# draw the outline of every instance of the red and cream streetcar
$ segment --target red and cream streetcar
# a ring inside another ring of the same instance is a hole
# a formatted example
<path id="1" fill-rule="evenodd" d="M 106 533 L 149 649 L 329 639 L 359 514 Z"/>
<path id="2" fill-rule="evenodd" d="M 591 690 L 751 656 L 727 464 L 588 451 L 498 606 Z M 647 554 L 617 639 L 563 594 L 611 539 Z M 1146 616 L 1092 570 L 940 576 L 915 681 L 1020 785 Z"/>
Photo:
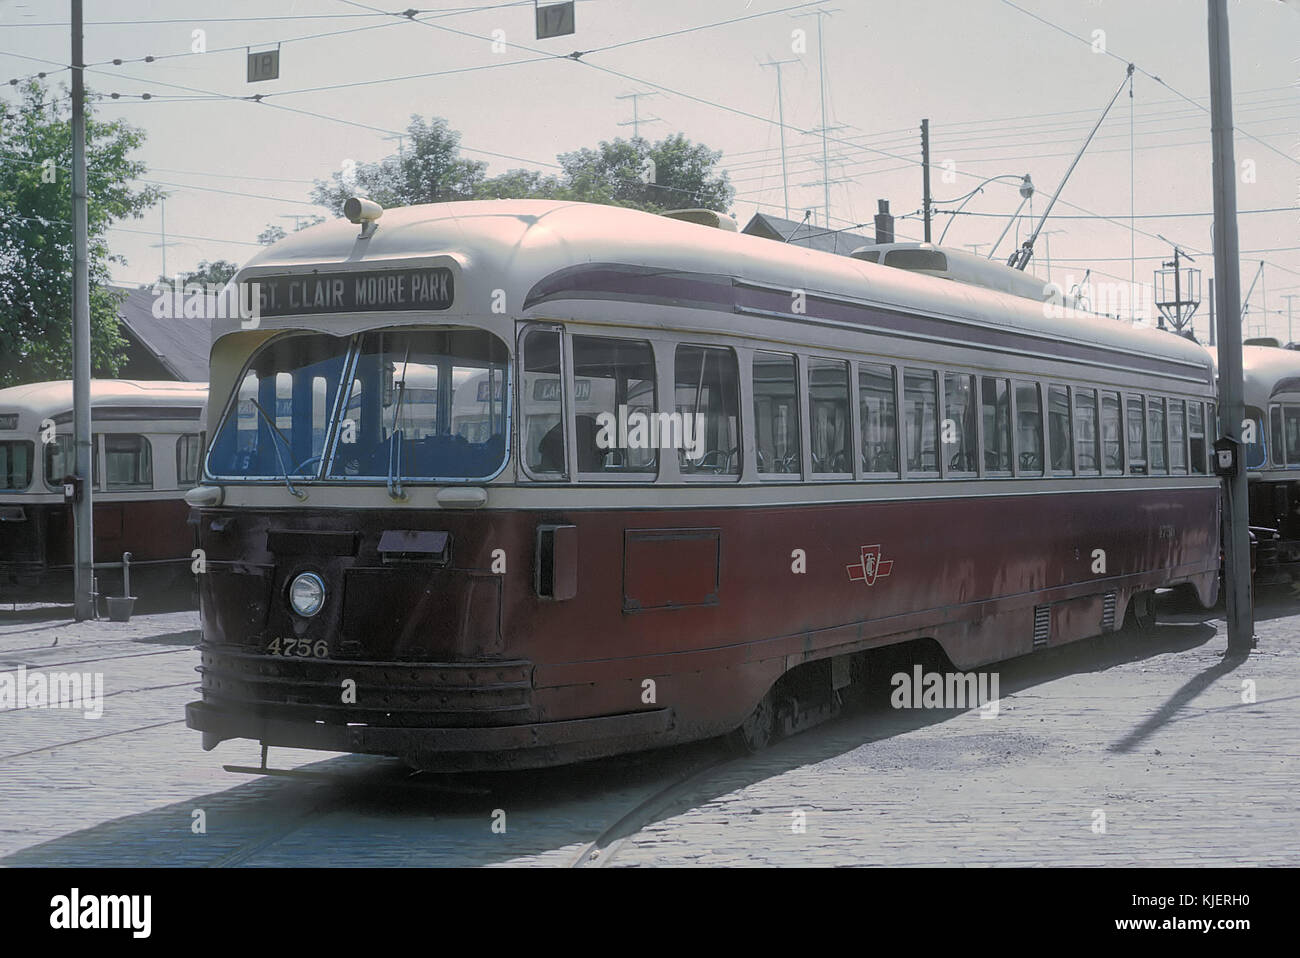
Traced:
<path id="1" fill-rule="evenodd" d="M 258 284 L 259 317 L 214 328 L 205 478 L 191 493 L 208 570 L 202 576 L 201 698 L 186 713 L 207 749 L 234 737 L 280 746 L 385 754 L 427 769 L 538 766 L 733 733 L 753 747 L 768 739 L 781 708 L 826 709 L 856 680 L 868 649 L 929 638 L 963 670 L 1116 629 L 1128 611 L 1149 620 L 1154 589 L 1182 586 L 1212 604 L 1219 566 L 1219 486 L 1206 467 L 1214 372 L 1204 349 L 1177 337 L 1096 317 L 1058 316 L 1039 300 L 962 278 L 937 248 L 912 257 L 837 256 L 629 209 L 538 200 L 453 203 L 387 210 L 353 199 L 348 217 L 292 235 L 249 261 L 235 281 Z"/>
<path id="2" fill-rule="evenodd" d="M 93 556 L 95 563 L 118 563 L 130 551 L 137 574 L 159 573 L 158 581 L 189 575 L 194 535 L 184 494 L 198 479 L 202 445 L 201 422 L 207 397 L 207 384 L 163 381 L 92 380 L 90 397 L 93 446 Z M 73 389 L 70 380 L 17 386 L 0 390 L 0 597 L 65 598 L 51 591 L 55 584 L 70 584 L 73 564 L 72 508 L 64 498 L 63 478 L 73 472 L 72 421 Z"/>

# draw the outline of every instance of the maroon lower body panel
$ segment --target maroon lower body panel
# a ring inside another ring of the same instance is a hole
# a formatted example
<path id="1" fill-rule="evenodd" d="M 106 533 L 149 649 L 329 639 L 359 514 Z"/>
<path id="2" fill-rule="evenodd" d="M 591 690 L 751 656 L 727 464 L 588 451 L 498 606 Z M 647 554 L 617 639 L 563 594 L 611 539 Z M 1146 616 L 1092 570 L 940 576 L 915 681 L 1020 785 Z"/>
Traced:
<path id="1" fill-rule="evenodd" d="M 188 563 L 194 546 L 194 531 L 188 523 L 190 508 L 183 498 L 96 502 L 93 512 L 93 562 L 116 563 L 129 551 L 135 563 Z M 74 543 L 71 506 L 63 504 L 21 505 L 21 520 L 13 518 L 0 522 L 0 587 L 6 587 L 6 595 L 12 594 L 17 588 L 43 599 L 50 588 L 64 582 L 70 583 L 74 561 Z"/>
<path id="2" fill-rule="evenodd" d="M 209 749 L 224 738 L 251 737 L 267 744 L 391 754 L 428 768 L 513 767 L 549 764 L 709 737 L 735 729 L 779 677 L 804 663 L 925 637 L 938 643 L 958 669 L 966 669 L 1117 629 L 1134 594 L 1186 583 L 1207 606 L 1217 598 L 1218 489 L 1209 487 L 730 508 L 573 511 L 203 511 L 199 539 L 208 556 L 208 573 L 200 577 L 203 624 L 202 698 L 186 715 Z M 287 585 L 302 571 L 318 574 L 327 588 L 323 607 L 309 619 L 289 611 Z M 380 552 L 380 540 L 418 541 L 410 532 L 446 532 L 451 545 L 435 555 Z"/>

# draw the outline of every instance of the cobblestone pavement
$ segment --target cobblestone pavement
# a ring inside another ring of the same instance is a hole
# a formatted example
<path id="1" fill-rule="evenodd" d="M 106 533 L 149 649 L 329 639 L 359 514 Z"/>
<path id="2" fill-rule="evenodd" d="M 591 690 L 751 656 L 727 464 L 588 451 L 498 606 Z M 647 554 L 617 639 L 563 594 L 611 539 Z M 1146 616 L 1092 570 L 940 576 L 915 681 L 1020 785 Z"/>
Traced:
<path id="1" fill-rule="evenodd" d="M 568 865 L 604 833 L 597 865 L 1119 865 L 1300 864 L 1300 603 L 1277 595 L 1260 599 L 1257 650 L 1242 661 L 1225 660 L 1226 628 L 1209 614 L 1168 614 L 1150 636 L 1127 632 L 1037 654 L 997 666 L 1002 701 L 996 718 L 981 718 L 979 711 L 895 710 L 887 707 L 888 675 L 878 676 L 880 699 L 863 711 L 794 737 L 755 757 L 726 761 L 716 743 L 543 771 L 411 778 L 396 761 L 272 749 L 272 766 L 328 775 L 326 780 L 250 777 L 225 772 L 222 763 L 257 765 L 257 744 L 232 741 L 207 754 L 183 721 L 183 704 L 194 698 L 197 614 L 189 611 L 136 617 L 131 623 L 69 623 L 64 609 L 0 607 L 0 669 L 103 671 L 103 716 L 89 719 L 81 711 L 32 708 L 0 712 L 0 865 Z M 629 824 L 606 831 L 648 798 Z M 699 768 L 686 785 L 664 789 Z"/>

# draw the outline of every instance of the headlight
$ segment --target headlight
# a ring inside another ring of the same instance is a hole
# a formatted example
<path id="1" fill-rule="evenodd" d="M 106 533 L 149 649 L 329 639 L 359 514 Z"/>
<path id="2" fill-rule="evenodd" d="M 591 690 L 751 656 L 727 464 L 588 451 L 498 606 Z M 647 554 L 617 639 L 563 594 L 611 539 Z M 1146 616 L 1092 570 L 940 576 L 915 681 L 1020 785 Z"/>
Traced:
<path id="1" fill-rule="evenodd" d="M 294 578 L 289 589 L 289 601 L 294 611 L 305 617 L 310 617 L 318 613 L 324 602 L 326 590 L 323 581 L 317 574 L 308 572 L 301 574 Z"/>

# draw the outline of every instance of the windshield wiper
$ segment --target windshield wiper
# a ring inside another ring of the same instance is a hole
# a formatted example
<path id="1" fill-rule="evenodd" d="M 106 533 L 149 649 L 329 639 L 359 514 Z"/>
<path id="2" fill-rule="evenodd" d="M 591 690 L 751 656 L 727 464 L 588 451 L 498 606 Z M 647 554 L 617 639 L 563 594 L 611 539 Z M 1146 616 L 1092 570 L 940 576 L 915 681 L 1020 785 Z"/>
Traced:
<path id="1" fill-rule="evenodd" d="M 296 498 L 301 500 L 306 498 L 306 493 L 296 490 L 290 478 L 289 472 L 279 445 L 273 444 L 274 449 L 282 471 L 282 477 L 289 492 Z M 292 446 L 269 415 L 257 400 L 249 398 L 251 403 L 276 436 L 292 451 Z"/>
<path id="2" fill-rule="evenodd" d="M 401 466 L 401 446 L 404 436 L 400 423 L 400 415 L 406 386 L 405 379 L 409 362 L 410 348 L 409 343 L 403 360 L 402 378 L 395 383 L 398 392 L 394 408 L 394 414 L 390 434 L 390 452 L 387 479 L 388 494 L 395 500 L 405 499 L 401 486 L 400 472 Z"/>

